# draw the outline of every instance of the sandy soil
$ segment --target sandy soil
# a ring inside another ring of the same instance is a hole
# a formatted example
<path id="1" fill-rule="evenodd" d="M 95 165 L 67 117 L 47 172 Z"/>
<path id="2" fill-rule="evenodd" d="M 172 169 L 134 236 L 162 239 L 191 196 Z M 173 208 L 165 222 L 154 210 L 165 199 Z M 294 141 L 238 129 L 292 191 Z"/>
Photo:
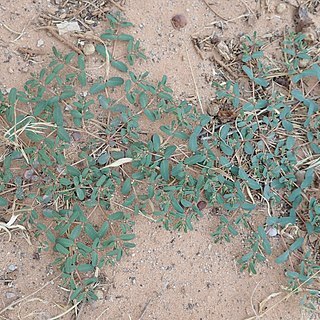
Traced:
<path id="1" fill-rule="evenodd" d="M 98 291 L 99 301 L 83 306 L 77 319 L 133 319 L 183 319 L 198 320 L 213 319 L 239 320 L 255 315 L 259 302 L 276 292 L 282 293 L 266 303 L 267 307 L 280 303 L 262 319 L 279 320 L 310 319 L 299 306 L 299 297 L 293 296 L 283 299 L 289 293 L 282 290 L 286 283 L 282 268 L 268 262 L 258 267 L 258 275 L 252 277 L 245 273 L 240 273 L 234 261 L 245 251 L 241 237 L 230 244 L 213 244 L 210 233 L 218 223 L 219 217 L 207 211 L 205 217 L 195 225 L 195 231 L 187 234 L 164 231 L 161 227 L 141 218 L 136 221 L 137 247 L 115 267 L 103 271 L 105 278 Z M 135 25 L 133 32 L 141 41 L 150 59 L 136 68 L 151 71 L 151 79 L 159 79 L 166 73 L 177 96 L 196 95 L 196 90 L 205 108 L 214 94 L 206 79 L 221 68 L 209 60 L 210 52 L 202 60 L 190 41 L 191 35 L 210 35 L 215 32 L 224 39 L 228 40 L 256 30 L 261 36 L 282 29 L 287 25 L 293 27 L 292 5 L 287 4 L 287 8 L 281 15 L 274 11 L 280 1 L 265 1 L 270 5 L 262 8 L 253 0 L 213 0 L 212 8 L 225 19 L 232 19 L 223 30 L 210 26 L 211 22 L 222 20 L 210 10 L 203 1 L 184 0 L 160 1 L 127 0 L 125 14 Z M 30 296 L 22 302 L 0 314 L 0 319 L 48 319 L 66 312 L 60 319 L 72 319 L 71 312 L 67 313 L 69 306 L 65 306 L 69 293 L 62 287 L 56 270 L 50 267 L 53 257 L 49 252 L 36 256 L 37 244 L 29 245 L 21 233 L 15 233 L 11 242 L 7 244 L 5 235 L 0 235 L 0 310 L 19 298 Z M 64 46 L 44 31 L 36 30 L 35 20 L 41 10 L 54 7 L 49 1 L 34 0 L 6 1 L 0 0 L 0 66 L 0 87 L 4 89 L 14 86 L 21 87 L 32 71 L 40 69 L 48 60 L 52 45 L 67 50 Z M 180 31 L 173 29 L 170 19 L 177 13 L 185 14 L 188 25 Z M 18 51 L 19 47 L 29 47 L 42 52 L 31 61 Z M 249 23 L 238 17 L 248 12 L 258 10 L 261 14 L 260 18 Z M 281 249 L 281 243 L 276 239 L 273 243 L 274 247 Z"/>

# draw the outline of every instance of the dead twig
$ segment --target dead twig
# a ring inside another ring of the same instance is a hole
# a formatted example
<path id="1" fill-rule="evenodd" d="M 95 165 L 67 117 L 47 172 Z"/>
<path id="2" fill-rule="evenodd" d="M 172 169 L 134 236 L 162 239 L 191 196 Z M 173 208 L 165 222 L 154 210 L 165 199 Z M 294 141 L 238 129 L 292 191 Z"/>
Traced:
<path id="1" fill-rule="evenodd" d="M 108 1 L 114 5 L 114 6 L 123 11 L 125 11 L 125 8 L 112 0 L 110 0 Z"/>
<path id="2" fill-rule="evenodd" d="M 79 54 L 83 54 L 83 52 L 77 47 L 71 43 L 63 37 L 59 35 L 54 27 L 50 26 L 42 26 L 44 27 L 39 27 L 38 30 L 46 30 L 51 34 L 58 40 L 69 47 L 70 48 L 74 51 Z"/>
<path id="3" fill-rule="evenodd" d="M 207 0 L 203 0 L 203 1 L 210 10 L 217 16 L 223 20 L 226 21 L 229 20 L 225 18 L 215 11 L 212 7 L 208 2 Z"/>
<path id="4" fill-rule="evenodd" d="M 52 282 L 59 278 L 62 275 L 60 274 L 54 278 L 46 283 L 41 287 L 35 291 L 28 295 L 13 302 L 6 307 L 1 310 L 0 311 L 0 315 L 4 313 L 6 311 L 11 309 L 23 301 L 28 299 L 36 294 L 42 290 L 49 285 L 53 283 Z"/>
<path id="5" fill-rule="evenodd" d="M 203 114 L 205 113 L 204 110 L 201 99 L 197 85 L 194 75 L 190 59 L 187 47 L 186 48 L 186 44 L 185 43 L 185 48 L 188 61 L 188 62 L 190 69 L 191 73 L 195 88 L 197 97 L 199 102 L 200 107 Z"/>
<path id="6" fill-rule="evenodd" d="M 232 71 L 230 67 L 228 67 L 223 61 L 222 62 L 218 56 L 218 55 L 214 50 L 212 51 L 214 60 L 223 68 L 231 75 L 232 75 L 233 78 L 237 79 L 238 77 L 238 75 L 237 75 Z"/>

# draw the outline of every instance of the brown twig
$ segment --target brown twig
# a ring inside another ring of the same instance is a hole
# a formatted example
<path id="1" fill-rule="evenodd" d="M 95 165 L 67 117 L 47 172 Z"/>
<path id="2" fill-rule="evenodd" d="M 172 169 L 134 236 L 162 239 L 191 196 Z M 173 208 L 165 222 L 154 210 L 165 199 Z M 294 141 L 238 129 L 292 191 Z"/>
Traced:
<path id="1" fill-rule="evenodd" d="M 191 74 L 194 84 L 196 92 L 196 93 L 201 110 L 201 111 L 203 114 L 205 113 L 204 110 L 201 99 L 198 88 L 193 71 L 189 55 L 188 50 L 186 46 L 186 44 L 185 43 L 185 48 L 188 61 L 189 66 L 191 73 Z"/>
<path id="2" fill-rule="evenodd" d="M 77 47 L 71 43 L 63 37 L 59 35 L 54 27 L 50 26 L 42 26 L 44 27 L 39 27 L 38 30 L 46 30 L 51 34 L 58 40 L 69 47 L 70 48 L 74 51 L 79 54 L 83 54 L 83 52 Z"/>
<path id="3" fill-rule="evenodd" d="M 237 75 L 232 71 L 230 67 L 229 67 L 222 61 L 220 59 L 215 51 L 214 50 L 212 51 L 214 60 L 223 68 L 231 75 L 236 79 L 238 78 L 238 75 Z"/>
<path id="4" fill-rule="evenodd" d="M 125 11 L 125 8 L 122 6 L 118 4 L 112 0 L 109 0 L 110 4 L 111 3 L 119 9 L 123 11 Z"/>
<path id="5" fill-rule="evenodd" d="M 208 2 L 207 0 L 203 0 L 203 1 L 210 10 L 217 16 L 223 20 L 226 21 L 229 20 L 225 18 L 215 11 L 212 7 Z"/>

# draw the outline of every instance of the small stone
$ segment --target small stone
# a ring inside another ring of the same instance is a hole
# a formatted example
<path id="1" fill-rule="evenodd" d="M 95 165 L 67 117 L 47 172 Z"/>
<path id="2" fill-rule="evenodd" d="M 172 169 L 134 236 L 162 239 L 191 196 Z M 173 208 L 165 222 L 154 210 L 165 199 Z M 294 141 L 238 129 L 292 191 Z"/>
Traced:
<path id="1" fill-rule="evenodd" d="M 14 264 L 10 264 L 8 267 L 8 271 L 11 272 L 15 271 L 16 269 L 17 271 L 17 266 Z"/>
<path id="2" fill-rule="evenodd" d="M 14 72 L 14 70 L 10 67 L 7 69 L 9 74 L 13 74 Z"/>
<path id="3" fill-rule="evenodd" d="M 43 39 L 39 39 L 37 42 L 37 47 L 39 48 L 43 46 L 44 44 L 44 40 Z"/>
<path id="4" fill-rule="evenodd" d="M 28 73 L 29 72 L 29 68 L 27 67 L 25 67 L 21 69 L 21 72 L 24 73 Z"/>
<path id="5" fill-rule="evenodd" d="M 7 292 L 6 291 L 5 296 L 7 299 L 12 299 L 16 297 L 16 294 L 12 292 Z"/>
<path id="6" fill-rule="evenodd" d="M 101 290 L 96 290 L 96 292 L 95 293 L 99 300 L 103 300 L 104 298 L 104 292 Z"/>
<path id="7" fill-rule="evenodd" d="M 282 3 L 281 3 L 276 7 L 276 11 L 278 14 L 282 14 L 287 8 L 286 4 Z"/>
<path id="8" fill-rule="evenodd" d="M 278 232 L 276 228 L 272 227 L 270 227 L 266 232 L 266 234 L 270 236 L 270 237 L 274 237 L 277 236 Z"/>
<path id="9" fill-rule="evenodd" d="M 73 132 L 71 135 L 74 141 L 80 141 L 81 139 L 82 138 L 80 133 L 78 132 Z"/>
<path id="10" fill-rule="evenodd" d="M 318 240 L 319 236 L 316 234 L 313 234 L 309 235 L 309 241 L 312 243 L 316 242 Z"/>
<path id="11" fill-rule="evenodd" d="M 309 43 L 312 43 L 316 41 L 316 35 L 314 31 L 311 27 L 304 29 L 303 32 L 305 36 L 305 39 L 304 40 Z"/>
<path id="12" fill-rule="evenodd" d="M 205 209 L 207 205 L 207 202 L 203 201 L 199 201 L 197 204 L 198 209 L 201 210 Z"/>
<path id="13" fill-rule="evenodd" d="M 87 56 L 94 54 L 95 50 L 95 46 L 93 44 L 89 43 L 88 43 L 84 45 L 83 49 L 83 53 Z"/>
<path id="14" fill-rule="evenodd" d="M 303 59 L 299 60 L 299 67 L 304 69 L 305 68 L 309 65 L 310 60 L 308 59 Z"/>
<path id="15" fill-rule="evenodd" d="M 207 108 L 207 114 L 213 117 L 215 117 L 219 112 L 220 108 L 218 104 L 211 103 Z"/>
<path id="16" fill-rule="evenodd" d="M 28 169 L 30 170 L 26 170 L 24 174 L 24 178 L 27 180 L 33 179 L 32 178 L 34 173 L 34 169 Z"/>
<path id="17" fill-rule="evenodd" d="M 171 20 L 172 25 L 175 29 L 179 30 L 183 28 L 187 25 L 187 20 L 185 16 L 181 14 L 178 14 L 174 16 Z"/>

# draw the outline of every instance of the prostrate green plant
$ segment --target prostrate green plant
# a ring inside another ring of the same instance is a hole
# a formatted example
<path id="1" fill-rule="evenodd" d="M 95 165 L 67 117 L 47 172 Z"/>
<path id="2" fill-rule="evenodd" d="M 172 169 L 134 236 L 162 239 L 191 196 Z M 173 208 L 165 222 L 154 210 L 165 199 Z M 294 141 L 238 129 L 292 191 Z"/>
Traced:
<path id="1" fill-rule="evenodd" d="M 163 223 L 164 227 L 187 231 L 193 229 L 192 222 L 202 216 L 202 210 L 206 205 L 222 207 L 225 213 L 220 217 L 221 223 L 213 234 L 216 241 L 238 235 L 237 227 L 240 223 L 254 232 L 249 240 L 250 251 L 239 260 L 241 266 L 255 273 L 256 262 L 265 260 L 272 252 L 267 227 L 284 228 L 290 224 L 308 232 L 309 236 L 319 234 L 320 218 L 318 199 L 307 194 L 318 176 L 316 168 L 319 163 L 319 112 L 317 102 L 299 87 L 305 77 L 315 76 L 320 81 L 319 67 L 317 63 L 302 72 L 291 65 L 301 58 L 294 55 L 286 61 L 295 88 L 285 94 L 280 90 L 275 92 L 270 85 L 274 77 L 270 67 L 266 67 L 261 42 L 248 37 L 244 49 L 242 69 L 253 94 L 248 97 L 241 84 L 229 81 L 223 84 L 215 83 L 220 109 L 229 115 L 226 119 L 199 113 L 195 107 L 185 101 L 175 102 L 165 76 L 156 84 L 149 82 L 147 72 L 137 75 L 132 68 L 135 61 L 145 57 L 138 41 L 122 30 L 132 25 L 117 16 L 108 15 L 110 27 L 102 35 L 96 50 L 104 61 L 105 75 L 96 79 L 88 76 L 85 57 L 72 52 L 66 55 L 53 48 L 54 56 L 50 64 L 26 83 L 23 90 L 11 89 L 8 96 L 1 95 L 1 118 L 7 150 L 3 159 L 0 192 L 9 196 L 0 198 L 0 206 L 24 213 L 22 221 L 36 227 L 35 233 L 45 250 L 53 249 L 59 256 L 55 261 L 72 292 L 71 299 L 79 301 L 95 299 L 94 289 L 99 282 L 99 272 L 104 266 L 120 260 L 124 253 L 135 246 L 132 228 L 136 214 Z M 320 267 L 312 263 L 311 253 L 301 256 L 303 236 L 295 236 L 294 241 L 276 261 L 283 263 L 294 253 L 303 261 L 299 272 L 287 273 L 295 281 L 300 281 Z M 289 215 L 275 215 L 271 209 L 265 225 L 252 228 L 256 204 L 260 200 L 267 202 L 269 208 L 281 202 L 288 206 Z M 127 49 L 120 59 L 109 51 L 114 42 L 121 42 Z M 148 122 L 153 129 L 152 133 L 143 131 L 140 127 L 141 122 Z M 291 45 L 295 48 L 306 50 L 300 37 Z M 302 182 L 297 181 L 297 169 L 305 174 Z M 169 113 L 171 122 L 164 123 Z"/>

